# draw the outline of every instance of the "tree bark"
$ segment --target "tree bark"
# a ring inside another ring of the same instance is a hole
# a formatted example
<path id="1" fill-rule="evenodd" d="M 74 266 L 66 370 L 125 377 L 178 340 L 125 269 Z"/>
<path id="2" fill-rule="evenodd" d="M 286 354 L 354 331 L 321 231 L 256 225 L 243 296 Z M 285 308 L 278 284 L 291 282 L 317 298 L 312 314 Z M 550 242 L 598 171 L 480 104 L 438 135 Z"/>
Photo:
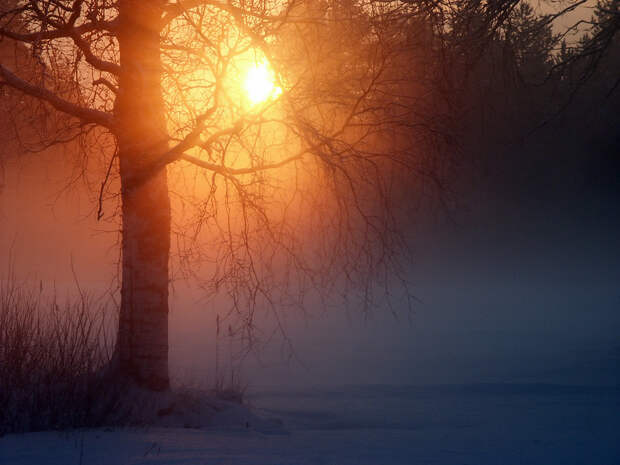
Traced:
<path id="1" fill-rule="evenodd" d="M 150 168 L 168 147 L 161 86 L 161 70 L 158 21 L 161 16 L 163 2 L 158 0 L 121 0 L 119 7 L 119 44 L 121 67 L 119 90 L 115 110 L 118 122 L 118 148 L 122 189 L 122 272 L 121 305 L 115 359 L 115 366 L 121 376 L 149 390 L 166 390 L 169 386 L 168 363 L 168 265 L 170 246 L 170 204 L 165 167 L 155 172 Z"/>

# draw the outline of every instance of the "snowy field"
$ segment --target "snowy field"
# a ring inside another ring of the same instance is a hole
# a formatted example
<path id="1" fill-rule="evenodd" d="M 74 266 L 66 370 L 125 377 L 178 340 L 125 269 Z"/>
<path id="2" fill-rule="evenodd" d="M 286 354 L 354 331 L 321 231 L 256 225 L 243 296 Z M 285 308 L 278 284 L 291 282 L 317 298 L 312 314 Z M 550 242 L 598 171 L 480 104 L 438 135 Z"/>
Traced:
<path id="1" fill-rule="evenodd" d="M 107 429 L 71 432 L 48 432 L 0 437 L 0 464 L 5 465 L 78 465 L 155 464 L 220 465 L 413 465 L 419 464 L 472 465 L 548 465 L 553 464 L 620 465 L 620 388 L 576 387 L 545 385 L 476 385 L 426 387 L 371 386 L 294 390 L 254 389 L 249 396 L 252 413 L 233 408 L 213 420 L 214 426 L 201 429 L 183 428 Z M 277 421 L 259 420 L 255 415 L 263 419 L 281 419 Z"/>

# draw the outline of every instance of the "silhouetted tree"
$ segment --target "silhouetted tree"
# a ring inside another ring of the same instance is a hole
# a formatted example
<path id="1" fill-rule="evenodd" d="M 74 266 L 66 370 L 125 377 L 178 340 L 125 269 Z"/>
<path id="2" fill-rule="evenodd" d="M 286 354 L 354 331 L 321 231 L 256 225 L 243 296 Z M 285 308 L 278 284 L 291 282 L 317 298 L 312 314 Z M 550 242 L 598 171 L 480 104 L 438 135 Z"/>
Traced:
<path id="1" fill-rule="evenodd" d="M 327 28 L 343 40 L 354 31 L 361 12 L 354 18 L 340 17 L 336 10 L 294 1 L 288 3 L 139 0 L 33 0 L 3 4 L 0 14 L 0 35 L 5 42 L 23 43 L 46 68 L 40 79 L 34 80 L 18 66 L 3 60 L 0 64 L 0 82 L 69 117 L 41 139 L 42 146 L 80 138 L 86 157 L 102 151 L 109 167 L 102 172 L 99 214 L 116 181 L 120 186 L 122 249 L 121 306 L 113 372 L 152 390 L 168 388 L 168 300 L 171 217 L 169 166 L 182 163 L 184 169 L 170 172 L 176 177 L 192 179 L 199 198 L 186 198 L 183 205 L 193 208 L 192 230 L 177 230 L 176 237 L 188 273 L 199 262 L 211 262 L 210 277 L 203 280 L 209 290 L 228 292 L 244 327 L 251 334 L 255 309 L 260 306 L 303 305 L 307 286 L 323 291 L 348 283 L 362 287 L 361 306 L 369 305 L 375 281 L 390 287 L 398 261 L 399 239 L 390 210 L 390 168 L 396 158 L 371 140 L 388 122 L 375 120 L 369 102 L 384 67 L 380 59 L 369 63 L 372 38 L 368 29 L 361 35 L 363 56 L 331 56 L 330 37 L 305 37 L 289 57 L 276 54 L 281 31 L 308 27 Z M 265 60 L 273 67 L 281 96 L 253 105 L 241 92 L 243 67 Z M 206 229 L 209 235 L 208 249 L 197 247 L 197 238 Z M 299 46 L 318 50 L 300 58 Z"/>
<path id="2" fill-rule="evenodd" d="M 121 306 L 113 372 L 155 391 L 168 388 L 168 297 L 171 232 L 176 237 L 184 273 L 199 274 L 207 292 L 226 292 L 250 343 L 256 310 L 265 306 L 277 313 L 278 307 L 307 305 L 307 289 L 319 292 L 358 289 L 356 305 L 365 308 L 376 300 L 372 294 L 380 288 L 388 299 L 393 283 L 400 280 L 404 242 L 395 211 L 401 205 L 400 190 L 414 179 L 427 178 L 440 187 L 444 156 L 450 157 L 459 134 L 454 123 L 465 114 L 465 92 L 478 64 L 501 36 L 510 47 L 519 71 L 537 75 L 547 64 L 543 53 L 549 36 L 528 34 L 532 11 L 515 0 L 418 2 L 348 1 L 231 2 L 207 0 L 30 0 L 4 3 L 0 10 L 0 37 L 6 42 L 24 44 L 44 69 L 38 80 L 12 62 L 0 61 L 0 82 L 42 103 L 67 118 L 57 118 L 41 136 L 43 146 L 79 138 L 86 157 L 103 154 L 99 217 L 108 197 L 121 200 L 122 265 Z M 264 62 L 273 68 L 274 88 L 269 88 L 263 102 L 252 102 L 240 91 L 247 68 Z M 183 193 L 179 208 L 188 211 L 173 232 L 170 193 Z"/>

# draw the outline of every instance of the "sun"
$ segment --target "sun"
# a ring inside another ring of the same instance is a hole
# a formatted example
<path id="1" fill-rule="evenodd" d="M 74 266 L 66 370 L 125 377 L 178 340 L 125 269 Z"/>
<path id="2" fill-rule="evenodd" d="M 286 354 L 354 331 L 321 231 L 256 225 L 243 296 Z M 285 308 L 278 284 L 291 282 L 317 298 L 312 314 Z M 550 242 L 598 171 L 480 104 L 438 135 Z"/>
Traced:
<path id="1" fill-rule="evenodd" d="M 276 98 L 281 92 L 281 88 L 276 86 L 274 73 L 266 62 L 255 63 L 250 66 L 245 77 L 244 87 L 247 95 L 252 104 L 255 105 L 266 101 L 271 98 Z"/>

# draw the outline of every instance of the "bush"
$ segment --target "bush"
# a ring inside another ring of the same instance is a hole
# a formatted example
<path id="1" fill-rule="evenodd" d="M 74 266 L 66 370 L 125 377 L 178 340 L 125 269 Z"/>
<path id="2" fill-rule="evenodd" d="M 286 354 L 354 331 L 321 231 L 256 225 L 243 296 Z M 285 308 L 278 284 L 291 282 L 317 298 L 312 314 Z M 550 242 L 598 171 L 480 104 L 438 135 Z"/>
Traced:
<path id="1" fill-rule="evenodd" d="M 86 295 L 81 294 L 78 298 L 59 304 L 56 297 L 44 298 L 42 288 L 37 292 L 17 283 L 15 279 L 11 278 L 0 282 L 0 433 L 97 426 L 106 423 L 119 404 L 120 392 L 114 383 L 106 382 L 105 371 L 111 360 L 113 341 L 110 336 L 114 321 L 107 306 Z"/>

